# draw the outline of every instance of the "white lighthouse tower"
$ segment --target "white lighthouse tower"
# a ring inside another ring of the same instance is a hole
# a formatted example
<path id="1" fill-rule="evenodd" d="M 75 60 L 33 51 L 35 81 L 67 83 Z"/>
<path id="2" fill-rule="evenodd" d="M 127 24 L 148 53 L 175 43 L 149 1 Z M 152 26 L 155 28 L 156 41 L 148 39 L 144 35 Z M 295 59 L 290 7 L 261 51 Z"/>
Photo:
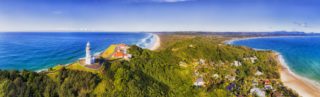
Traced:
<path id="1" fill-rule="evenodd" d="M 85 61 L 86 65 L 90 65 L 94 63 L 94 58 L 91 54 L 91 51 L 90 44 L 91 43 L 87 42 L 86 47 L 86 54 Z"/>

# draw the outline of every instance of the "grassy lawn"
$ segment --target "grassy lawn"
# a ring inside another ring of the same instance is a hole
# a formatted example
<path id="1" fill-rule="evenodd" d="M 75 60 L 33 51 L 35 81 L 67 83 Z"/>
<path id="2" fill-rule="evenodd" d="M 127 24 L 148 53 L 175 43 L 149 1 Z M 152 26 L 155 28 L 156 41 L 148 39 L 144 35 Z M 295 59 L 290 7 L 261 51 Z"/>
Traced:
<path id="1" fill-rule="evenodd" d="M 47 75 L 52 79 L 57 82 L 57 79 L 56 79 L 58 75 L 60 69 L 61 69 L 65 66 L 61 65 L 57 65 L 57 66 L 52 67 L 50 71 L 49 69 L 49 73 Z"/>
<path id="2" fill-rule="evenodd" d="M 113 53 L 114 52 L 116 47 L 118 46 L 116 45 L 111 45 L 105 50 L 106 51 L 102 53 L 102 57 L 105 58 L 110 58 L 110 57 Z"/>
<path id="3" fill-rule="evenodd" d="M 61 69 L 65 66 L 61 65 L 58 65 L 54 67 L 53 66 L 52 71 L 56 71 Z"/>
<path id="4" fill-rule="evenodd" d="M 62 65 L 58 65 L 52 68 L 47 75 L 52 79 L 55 80 L 57 78 L 59 71 L 60 70 L 64 67 L 67 69 L 71 70 L 75 70 L 82 71 L 91 72 L 96 74 L 100 74 L 99 73 L 100 70 L 98 70 L 87 68 L 79 63 L 79 61 L 75 62 L 67 66 Z"/>
<path id="5" fill-rule="evenodd" d="M 66 66 L 62 65 L 58 65 L 54 67 L 51 68 L 51 70 L 49 70 L 49 73 L 47 75 L 51 78 L 55 80 L 57 78 L 59 70 L 61 70 L 64 66 L 67 69 L 71 70 L 75 70 L 82 71 L 91 72 L 95 74 L 99 74 L 97 75 L 102 76 L 100 73 L 101 70 L 99 69 L 97 70 L 88 68 L 82 65 L 81 65 L 79 61 L 77 61 L 71 64 Z M 114 59 L 110 57 L 113 53 L 114 52 L 116 47 L 118 46 L 116 45 L 111 45 L 102 53 L 102 57 L 105 58 L 107 58 L 111 60 L 115 60 Z"/>
<path id="6" fill-rule="evenodd" d="M 73 70 L 85 71 L 95 73 L 95 74 L 99 73 L 99 70 L 91 69 L 84 66 L 79 63 L 79 61 L 76 62 L 67 66 L 66 65 L 66 69 Z"/>

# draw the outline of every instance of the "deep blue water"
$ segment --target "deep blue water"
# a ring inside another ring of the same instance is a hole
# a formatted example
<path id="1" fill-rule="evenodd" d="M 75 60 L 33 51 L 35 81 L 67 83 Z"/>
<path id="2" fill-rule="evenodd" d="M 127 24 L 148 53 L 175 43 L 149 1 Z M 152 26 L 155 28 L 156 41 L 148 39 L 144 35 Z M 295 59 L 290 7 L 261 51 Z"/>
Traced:
<path id="1" fill-rule="evenodd" d="M 104 50 L 111 44 L 125 43 L 130 45 L 139 44 L 140 47 L 146 48 L 151 46 L 153 41 L 153 35 L 148 33 L 82 33 L 78 32 L 60 33 L 47 33 L 49 32 L 41 33 L 32 33 L 26 32 L 16 33 L 9 32 L 7 33 L 0 33 L 0 69 L 15 70 L 23 70 L 21 69 L 31 70 L 35 71 L 47 68 L 52 67 L 58 64 L 67 64 L 77 60 L 85 56 L 85 50 L 86 42 L 88 41 L 91 43 L 92 53 L 100 52 Z"/>
<path id="2" fill-rule="evenodd" d="M 307 78 L 316 81 L 318 84 L 320 81 L 320 36 L 306 36 L 304 37 L 286 37 L 264 38 L 257 38 L 244 40 L 240 40 L 232 42 L 231 44 L 238 45 L 247 46 L 252 48 L 269 50 L 273 50 L 278 52 L 283 56 L 284 60 L 287 64 L 291 71 L 295 72 L 294 73 Z"/>

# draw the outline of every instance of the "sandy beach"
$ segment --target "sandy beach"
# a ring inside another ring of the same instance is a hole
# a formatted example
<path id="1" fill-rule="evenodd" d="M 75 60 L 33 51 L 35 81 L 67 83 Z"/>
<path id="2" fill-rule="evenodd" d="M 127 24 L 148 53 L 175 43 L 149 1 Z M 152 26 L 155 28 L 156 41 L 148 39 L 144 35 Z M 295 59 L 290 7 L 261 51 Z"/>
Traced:
<path id="1" fill-rule="evenodd" d="M 277 52 L 275 52 L 275 58 L 276 56 L 278 62 L 281 66 L 280 70 L 279 68 L 281 79 L 281 80 L 286 87 L 288 87 L 293 90 L 297 92 L 300 96 L 305 97 L 320 97 L 320 88 L 315 85 L 314 85 L 312 81 L 302 77 L 295 74 L 289 69 L 282 56 Z M 230 40 L 223 42 L 226 44 L 232 44 L 232 42 L 240 40 L 248 39 L 261 38 L 274 38 L 272 37 L 249 37 L 245 38 L 234 38 Z M 298 36 L 290 36 L 293 37 L 300 37 Z M 284 36 L 279 36 L 282 37 Z"/>
<path id="2" fill-rule="evenodd" d="M 278 58 L 278 61 L 281 65 L 280 73 L 281 79 L 284 85 L 294 90 L 300 95 L 303 97 L 320 97 L 319 87 L 316 87 L 316 85 L 312 84 L 312 82 L 293 73 L 287 66 L 282 57 L 279 53 L 275 53 L 277 58 Z"/>
<path id="3" fill-rule="evenodd" d="M 160 44 L 161 40 L 160 42 L 160 38 L 157 34 L 153 34 L 156 39 L 155 42 L 152 47 L 151 47 L 148 49 L 155 51 L 153 50 L 157 50 L 160 46 L 161 42 Z"/>

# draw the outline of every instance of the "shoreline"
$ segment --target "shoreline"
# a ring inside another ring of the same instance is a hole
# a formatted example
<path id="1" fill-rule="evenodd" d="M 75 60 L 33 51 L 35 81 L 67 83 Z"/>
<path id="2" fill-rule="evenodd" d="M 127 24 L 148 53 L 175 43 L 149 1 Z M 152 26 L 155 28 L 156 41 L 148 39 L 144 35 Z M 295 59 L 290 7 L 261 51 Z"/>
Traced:
<path id="1" fill-rule="evenodd" d="M 232 38 L 228 40 L 226 40 L 222 43 L 229 44 L 231 44 L 235 41 L 246 40 L 250 39 L 265 38 L 272 38 L 287 37 L 291 37 L 289 38 L 294 37 L 320 37 L 318 36 L 255 36 L 257 37 L 253 36 L 248 36 L 250 37 L 244 37 L 236 38 Z"/>
<path id="2" fill-rule="evenodd" d="M 151 47 L 147 49 L 154 51 L 158 49 L 160 47 L 161 43 L 160 44 L 161 40 L 159 36 L 159 35 L 152 33 L 155 39 L 155 41 Z"/>
<path id="3" fill-rule="evenodd" d="M 280 77 L 281 81 L 284 85 L 285 86 L 293 90 L 301 96 L 304 97 L 320 97 L 320 92 L 317 90 L 320 90 L 320 87 L 316 85 L 315 84 L 311 79 L 305 78 L 296 74 L 290 70 L 290 69 L 285 61 L 283 57 L 279 52 L 272 50 L 273 53 L 276 58 L 277 63 L 281 66 L 279 69 Z M 268 38 L 287 37 L 304 37 L 302 36 L 272 36 L 270 37 L 251 37 L 237 38 L 233 38 L 223 42 L 226 44 L 233 45 L 231 44 L 235 41 L 251 39 L 262 38 Z M 253 48 L 255 50 L 259 50 L 261 49 L 257 49 Z"/>
<path id="4" fill-rule="evenodd" d="M 278 52 L 273 51 L 275 56 L 276 56 L 278 64 L 279 63 L 281 67 L 279 70 L 280 72 L 280 78 L 284 85 L 290 88 L 291 89 L 296 91 L 300 96 L 307 97 L 320 97 L 320 93 L 318 91 L 320 88 L 313 84 L 312 80 L 302 77 L 298 75 L 291 71 L 287 64 L 280 53 Z"/>
<path id="5" fill-rule="evenodd" d="M 160 46 L 161 42 L 160 44 L 161 41 L 159 40 L 161 40 L 159 36 L 159 35 L 152 33 L 151 33 L 155 39 L 155 41 L 152 45 L 151 47 L 147 48 L 145 48 L 153 51 L 157 50 Z M 51 67 L 47 67 L 47 68 L 40 69 L 35 71 L 35 72 L 40 73 L 41 72 L 45 72 L 49 70 L 49 68 L 53 68 Z M 94 56 L 98 56 L 102 54 L 104 52 L 102 51 L 94 53 Z M 58 64 L 54 66 L 53 67 L 60 65 L 67 66 L 73 63 L 74 62 L 76 61 L 73 61 L 73 62 L 66 64 Z M 79 58 L 77 61 L 84 58 L 83 56 L 83 58 Z"/>

